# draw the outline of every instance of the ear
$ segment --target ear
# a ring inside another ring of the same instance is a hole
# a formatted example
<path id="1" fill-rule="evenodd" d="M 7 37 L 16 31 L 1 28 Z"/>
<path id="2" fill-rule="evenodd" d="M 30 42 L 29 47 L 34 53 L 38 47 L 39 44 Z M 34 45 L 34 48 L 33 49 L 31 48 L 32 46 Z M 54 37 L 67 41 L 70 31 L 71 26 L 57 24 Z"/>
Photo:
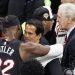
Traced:
<path id="1" fill-rule="evenodd" d="M 42 35 L 41 32 L 38 36 L 39 40 L 42 36 Z"/>
<path id="2" fill-rule="evenodd" d="M 42 21 L 44 25 L 45 24 L 48 22 L 45 20 Z"/>
<path id="3" fill-rule="evenodd" d="M 17 31 L 21 30 L 21 29 L 20 25 L 16 25 L 16 29 Z"/>
<path id="4" fill-rule="evenodd" d="M 69 25 L 72 21 L 72 18 L 68 16 L 66 19 L 66 21 Z"/>

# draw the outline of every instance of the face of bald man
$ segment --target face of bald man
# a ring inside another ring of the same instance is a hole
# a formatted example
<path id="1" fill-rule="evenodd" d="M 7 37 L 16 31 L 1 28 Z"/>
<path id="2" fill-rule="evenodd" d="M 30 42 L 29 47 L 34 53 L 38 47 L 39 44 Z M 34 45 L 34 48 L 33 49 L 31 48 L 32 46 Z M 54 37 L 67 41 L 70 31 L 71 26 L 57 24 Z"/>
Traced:
<path id="1" fill-rule="evenodd" d="M 75 0 L 61 0 L 61 3 L 74 3 L 75 5 Z"/>

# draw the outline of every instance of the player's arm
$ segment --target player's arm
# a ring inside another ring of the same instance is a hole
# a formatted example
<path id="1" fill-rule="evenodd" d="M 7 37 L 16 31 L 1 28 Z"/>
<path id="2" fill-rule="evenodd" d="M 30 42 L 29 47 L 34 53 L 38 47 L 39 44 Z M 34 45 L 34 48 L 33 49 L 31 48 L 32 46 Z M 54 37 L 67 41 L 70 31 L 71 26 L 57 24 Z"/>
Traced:
<path id="1" fill-rule="evenodd" d="M 19 49 L 21 58 L 24 60 L 28 59 L 28 57 L 32 54 L 36 55 L 37 56 L 43 56 L 47 54 L 49 52 L 50 48 L 47 46 L 43 46 L 43 45 L 30 42 L 26 42 L 28 43 L 21 43 Z"/>

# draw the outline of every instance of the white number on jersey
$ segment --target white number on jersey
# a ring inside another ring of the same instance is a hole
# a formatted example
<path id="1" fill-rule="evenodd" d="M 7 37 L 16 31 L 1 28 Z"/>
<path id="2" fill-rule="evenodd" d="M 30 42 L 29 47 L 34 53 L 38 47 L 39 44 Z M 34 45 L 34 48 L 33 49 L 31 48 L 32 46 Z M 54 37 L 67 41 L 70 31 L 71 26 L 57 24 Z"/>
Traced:
<path id="1" fill-rule="evenodd" d="M 10 74 L 6 74 L 7 71 L 11 70 L 14 66 L 14 61 L 9 59 L 8 59 L 3 62 L 0 58 L 0 68 L 2 65 L 6 67 L 2 69 L 1 68 L 2 75 L 12 75 Z"/>

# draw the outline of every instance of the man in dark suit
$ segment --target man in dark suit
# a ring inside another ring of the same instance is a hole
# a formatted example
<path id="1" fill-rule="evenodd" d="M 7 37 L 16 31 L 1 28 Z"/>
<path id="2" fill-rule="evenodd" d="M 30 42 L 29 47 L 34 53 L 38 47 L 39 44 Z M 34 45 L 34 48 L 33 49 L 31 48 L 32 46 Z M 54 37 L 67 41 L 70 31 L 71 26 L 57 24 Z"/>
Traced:
<path id="1" fill-rule="evenodd" d="M 75 64 L 75 5 L 71 3 L 65 3 L 61 5 L 60 4 L 58 11 L 58 19 L 57 17 L 60 27 L 61 25 L 61 30 L 67 30 L 67 40 L 64 46 L 63 58 L 62 59 L 61 64 L 63 68 L 63 70 L 67 72 L 66 69 L 70 68 L 72 70 L 74 68 Z M 64 11 L 63 12 L 63 10 L 64 10 Z"/>
<path id="2" fill-rule="evenodd" d="M 26 23 L 25 28 L 25 30 L 24 33 L 25 31 L 24 36 L 24 41 L 27 42 L 29 41 L 42 44 L 43 45 L 49 45 L 48 41 L 44 38 L 42 38 L 44 31 L 44 27 L 41 21 L 36 19 L 29 19 Z"/>

